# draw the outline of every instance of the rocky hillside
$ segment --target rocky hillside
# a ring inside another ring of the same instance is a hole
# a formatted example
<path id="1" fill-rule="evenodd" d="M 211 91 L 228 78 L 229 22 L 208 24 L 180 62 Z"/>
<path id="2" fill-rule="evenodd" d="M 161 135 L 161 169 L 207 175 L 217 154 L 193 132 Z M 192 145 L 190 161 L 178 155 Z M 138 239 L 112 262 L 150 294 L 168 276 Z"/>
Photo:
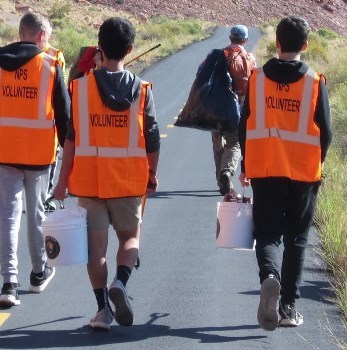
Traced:
<path id="1" fill-rule="evenodd" d="M 237 23 L 242 23 L 251 26 L 256 26 L 270 19 L 277 18 L 291 14 L 297 14 L 302 16 L 308 20 L 313 29 L 324 27 L 330 28 L 342 34 L 347 35 L 347 0 L 296 0 L 292 1 L 282 0 L 215 0 L 91 0 L 87 2 L 97 3 L 105 5 L 121 11 L 129 12 L 138 17 L 144 19 L 158 15 L 163 15 L 171 17 L 190 18 L 190 17 L 199 18 L 203 20 L 214 21 L 222 25 L 231 25 Z M 77 2 L 86 2 L 85 0 L 74 0 Z"/>
<path id="2" fill-rule="evenodd" d="M 173 18 L 197 18 L 203 20 L 215 22 L 221 25 L 232 25 L 238 23 L 242 23 L 249 26 L 258 26 L 268 20 L 277 19 L 290 14 L 296 14 L 305 17 L 309 22 L 313 30 L 324 27 L 330 28 L 343 35 L 347 35 L 347 0 L 295 0 L 291 1 L 283 0 L 60 0 L 55 2 L 48 0 L 0 0 L 0 21 L 17 25 L 18 20 L 25 10 L 29 8 L 40 11 L 44 13 L 47 8 L 51 8 L 53 3 L 71 3 L 78 20 L 86 21 L 87 18 L 96 29 L 105 16 L 126 13 L 144 22 L 153 16 L 163 15 Z M 89 13 L 90 5 L 100 5 L 104 8 L 98 12 Z"/>

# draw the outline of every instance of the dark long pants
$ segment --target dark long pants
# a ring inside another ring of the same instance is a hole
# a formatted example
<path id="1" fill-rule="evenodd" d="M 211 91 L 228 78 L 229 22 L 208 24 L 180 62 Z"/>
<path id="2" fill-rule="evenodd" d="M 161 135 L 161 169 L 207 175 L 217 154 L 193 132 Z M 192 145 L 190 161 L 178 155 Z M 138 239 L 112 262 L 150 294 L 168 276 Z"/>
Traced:
<path id="1" fill-rule="evenodd" d="M 259 268 L 260 283 L 271 274 L 275 275 L 281 282 L 281 288 L 282 302 L 286 304 L 294 303 L 300 296 L 299 288 L 301 283 L 302 273 L 304 263 L 305 251 L 308 239 L 308 234 L 314 215 L 316 205 L 319 182 L 310 183 L 295 181 L 285 178 L 265 178 L 261 179 L 252 179 L 254 232 L 256 243 L 256 252 Z M 282 237 L 283 238 L 284 250 L 281 264 L 280 249 Z"/>

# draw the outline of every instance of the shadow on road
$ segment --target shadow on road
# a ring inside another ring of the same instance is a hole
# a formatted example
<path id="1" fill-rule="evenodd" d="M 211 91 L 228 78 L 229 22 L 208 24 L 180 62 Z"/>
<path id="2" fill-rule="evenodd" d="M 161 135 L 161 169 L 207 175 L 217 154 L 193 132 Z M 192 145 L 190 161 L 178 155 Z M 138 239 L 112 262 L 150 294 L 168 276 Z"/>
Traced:
<path id="1" fill-rule="evenodd" d="M 218 333 L 230 331 L 254 330 L 259 329 L 259 325 L 247 325 L 220 327 L 172 328 L 166 325 L 153 324 L 160 318 L 170 315 L 166 314 L 153 313 L 146 324 L 129 327 L 111 326 L 111 332 L 105 332 L 92 330 L 88 325 L 72 330 L 31 330 L 39 324 L 25 326 L 27 327 L 16 328 L 1 332 L 0 338 L 1 342 L 1 348 L 6 349 L 27 349 L 30 343 L 30 348 L 45 349 L 59 347 L 85 347 L 101 345 L 133 342 L 137 342 L 145 339 L 159 337 L 177 337 L 182 338 L 195 339 L 202 343 L 220 343 L 240 341 L 256 340 L 266 338 L 266 336 L 255 335 L 241 336 L 224 336 L 220 334 L 208 334 L 211 333 Z M 66 321 L 82 317 L 83 316 L 56 320 L 49 323 Z"/>
<path id="2" fill-rule="evenodd" d="M 334 293 L 329 282 L 321 281 L 309 281 L 307 280 L 304 282 L 311 285 L 303 285 L 300 287 L 301 299 L 308 299 L 316 301 L 327 304 L 333 304 Z M 248 295 L 258 295 L 260 294 L 259 290 L 253 290 L 249 291 L 240 292 L 239 294 Z"/>
<path id="3" fill-rule="evenodd" d="M 205 190 L 197 191 L 193 190 L 191 191 L 171 191 L 167 192 L 163 191 L 154 192 L 156 193 L 150 195 L 150 198 L 163 198 L 167 199 L 176 196 L 198 197 L 221 197 L 221 196 L 217 190 Z"/>
<path id="4" fill-rule="evenodd" d="M 323 303 L 328 304 L 333 304 L 332 300 L 335 296 L 334 292 L 331 287 L 330 283 L 326 281 L 311 281 L 305 280 L 305 283 L 311 284 L 309 285 L 303 285 L 300 289 L 301 297 L 305 299 L 309 299 Z"/>

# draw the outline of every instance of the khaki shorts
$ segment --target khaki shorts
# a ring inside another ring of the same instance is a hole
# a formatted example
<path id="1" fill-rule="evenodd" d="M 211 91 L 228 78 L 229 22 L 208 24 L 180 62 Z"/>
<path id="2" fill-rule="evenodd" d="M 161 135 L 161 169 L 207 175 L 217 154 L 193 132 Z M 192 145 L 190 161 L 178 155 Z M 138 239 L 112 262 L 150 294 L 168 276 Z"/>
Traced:
<path id="1" fill-rule="evenodd" d="M 131 197 L 108 199 L 90 198 L 80 197 L 77 204 L 87 210 L 87 221 L 89 229 L 98 231 L 107 230 L 111 224 L 116 231 L 124 231 L 136 229 L 141 223 L 141 197 Z"/>

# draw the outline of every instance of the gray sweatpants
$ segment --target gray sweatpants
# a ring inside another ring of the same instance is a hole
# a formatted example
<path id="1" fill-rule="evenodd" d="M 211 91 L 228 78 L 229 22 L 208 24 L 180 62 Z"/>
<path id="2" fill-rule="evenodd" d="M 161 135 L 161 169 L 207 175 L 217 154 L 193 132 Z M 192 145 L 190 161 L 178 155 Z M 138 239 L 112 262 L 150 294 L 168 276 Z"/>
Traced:
<path id="1" fill-rule="evenodd" d="M 9 166 L 0 165 L 0 272 L 3 277 L 3 282 L 18 282 L 18 261 L 17 257 L 18 237 L 22 212 L 22 202 L 23 188 L 25 189 L 27 224 L 27 236 L 29 252 L 31 260 L 33 272 L 38 273 L 44 270 L 45 264 L 47 259 L 45 251 L 44 240 L 41 223 L 44 217 L 44 203 L 47 193 L 49 169 L 43 170 L 24 170 Z"/>

